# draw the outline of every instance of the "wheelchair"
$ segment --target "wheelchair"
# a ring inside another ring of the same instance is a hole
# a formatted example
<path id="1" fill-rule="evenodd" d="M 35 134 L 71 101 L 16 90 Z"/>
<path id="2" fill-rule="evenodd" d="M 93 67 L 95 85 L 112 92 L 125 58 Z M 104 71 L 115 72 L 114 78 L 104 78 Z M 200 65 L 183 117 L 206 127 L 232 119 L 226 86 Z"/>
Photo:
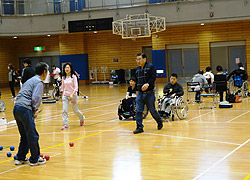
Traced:
<path id="1" fill-rule="evenodd" d="M 61 81 L 57 81 L 57 83 L 53 84 L 54 88 L 53 87 L 52 95 L 53 99 L 57 100 L 56 101 L 60 100 L 61 96 L 60 94 L 61 90 L 61 83 L 62 85 Z"/>
<path id="2" fill-rule="evenodd" d="M 234 76 L 232 80 L 230 77 L 229 84 L 229 92 L 232 94 L 236 94 L 240 96 L 243 96 L 245 98 L 249 96 L 249 94 L 247 80 L 243 81 L 240 76 L 235 76 L 235 78 Z"/>
<path id="3" fill-rule="evenodd" d="M 5 109 L 5 102 L 2 100 L 0 100 L 0 112 L 1 112 L 5 111 L 6 107 Z M 0 99 L 1 97 L 1 91 L 0 93 Z"/>
<path id="4" fill-rule="evenodd" d="M 175 115 L 181 120 L 187 117 L 189 109 L 188 108 L 188 104 L 183 97 L 179 97 L 175 96 L 172 100 L 173 103 L 170 104 L 170 111 L 169 118 L 171 118 L 173 122 L 175 119 Z M 167 119 L 163 116 L 163 114 L 165 111 L 162 112 L 161 110 L 163 103 L 163 102 L 166 97 L 166 96 L 158 99 L 158 111 L 160 115 L 163 119 Z"/>
<path id="5" fill-rule="evenodd" d="M 119 120 L 128 119 L 131 117 L 134 119 L 132 120 L 135 120 L 136 110 L 136 105 L 135 100 L 133 100 L 129 107 L 129 111 L 127 112 L 125 112 L 125 111 L 122 104 L 121 103 L 118 107 L 118 112 Z M 148 109 L 146 105 L 147 104 L 145 104 L 143 112 L 143 119 L 145 119 L 147 117 L 148 113 Z"/>

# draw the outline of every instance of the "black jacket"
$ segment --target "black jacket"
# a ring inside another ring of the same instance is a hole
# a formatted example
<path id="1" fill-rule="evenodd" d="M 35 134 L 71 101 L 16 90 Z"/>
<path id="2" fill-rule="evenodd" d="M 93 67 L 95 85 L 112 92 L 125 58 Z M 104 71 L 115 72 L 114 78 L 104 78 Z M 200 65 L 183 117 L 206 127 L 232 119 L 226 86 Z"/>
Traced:
<path id="1" fill-rule="evenodd" d="M 169 81 L 165 86 L 163 92 L 165 95 L 166 93 L 169 98 L 172 94 L 176 93 L 176 96 L 180 96 L 179 97 L 184 95 L 183 87 L 177 82 L 175 83 L 177 84 L 172 85 Z M 170 89 L 172 89 L 174 90 L 170 93 L 169 94 Z"/>
<path id="2" fill-rule="evenodd" d="M 155 90 L 154 89 L 154 83 L 156 79 L 156 71 L 153 65 L 146 62 L 143 68 L 142 69 L 139 65 L 136 69 L 135 78 L 136 78 L 137 88 L 138 91 L 142 92 L 142 90 L 141 89 L 144 84 L 148 83 L 149 85 L 148 89 L 144 92 L 151 91 Z"/>
<path id="3" fill-rule="evenodd" d="M 236 69 L 229 74 L 228 79 L 229 80 L 231 76 L 241 76 L 242 80 L 247 80 L 248 79 L 248 75 L 246 71 L 247 70 L 244 70 L 239 68 L 237 69 Z"/>
<path id="4" fill-rule="evenodd" d="M 28 79 L 29 79 L 34 76 L 35 76 L 35 72 L 34 69 L 30 66 L 26 66 L 28 67 L 24 68 L 22 76 L 22 80 L 21 81 L 23 85 Z"/>

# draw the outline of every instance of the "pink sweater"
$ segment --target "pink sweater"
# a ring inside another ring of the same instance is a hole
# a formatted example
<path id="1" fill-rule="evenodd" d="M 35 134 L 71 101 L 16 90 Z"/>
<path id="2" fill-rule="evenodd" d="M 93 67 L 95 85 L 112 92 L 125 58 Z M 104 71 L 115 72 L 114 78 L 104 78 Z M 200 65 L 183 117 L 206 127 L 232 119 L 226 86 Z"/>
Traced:
<path id="1" fill-rule="evenodd" d="M 75 94 L 76 96 L 78 89 L 77 77 L 74 75 L 73 74 L 71 79 L 71 77 L 62 78 L 62 88 L 61 90 L 63 91 L 63 95 L 66 96 L 70 96 L 73 92 L 74 90 L 75 92 L 74 96 Z"/>

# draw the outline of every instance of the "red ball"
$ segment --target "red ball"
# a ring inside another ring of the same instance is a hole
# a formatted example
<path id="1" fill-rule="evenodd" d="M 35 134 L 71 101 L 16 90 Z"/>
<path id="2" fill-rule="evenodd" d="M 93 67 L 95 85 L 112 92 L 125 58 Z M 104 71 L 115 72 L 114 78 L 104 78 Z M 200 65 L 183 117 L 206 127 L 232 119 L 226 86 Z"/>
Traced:
<path id="1" fill-rule="evenodd" d="M 70 142 L 69 144 L 71 148 L 72 147 L 74 146 L 74 142 Z"/>
<path id="2" fill-rule="evenodd" d="M 45 159 L 48 161 L 50 158 L 50 156 L 49 155 L 45 155 Z"/>
<path id="3" fill-rule="evenodd" d="M 43 154 L 40 154 L 40 157 L 43 158 Z"/>

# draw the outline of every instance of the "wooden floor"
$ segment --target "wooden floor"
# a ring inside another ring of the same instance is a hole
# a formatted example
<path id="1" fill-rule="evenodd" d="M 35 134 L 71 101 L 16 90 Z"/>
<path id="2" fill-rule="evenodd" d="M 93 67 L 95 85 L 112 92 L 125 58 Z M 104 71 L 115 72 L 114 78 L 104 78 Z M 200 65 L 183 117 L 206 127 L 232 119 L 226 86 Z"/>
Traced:
<path id="1" fill-rule="evenodd" d="M 61 100 L 55 104 L 44 104 L 40 106 L 43 110 L 36 120 L 36 126 L 40 136 L 40 144 L 41 152 L 45 155 L 50 155 L 51 159 L 44 165 L 33 167 L 26 165 L 14 166 L 13 155 L 10 159 L 6 155 L 9 150 L 9 146 L 15 146 L 15 151 L 11 154 L 16 155 L 19 141 L 19 133 L 15 123 L 10 123 L 14 120 L 12 112 L 13 106 L 9 89 L 2 89 L 2 98 L 5 102 L 7 108 L 5 112 L 0 113 L 0 118 L 5 117 L 10 124 L 0 127 L 0 143 L 4 148 L 0 153 L 0 179 L 61 179 L 110 180 L 189 180 L 193 179 L 206 180 L 247 180 L 250 176 L 250 103 L 249 98 L 245 98 L 242 103 L 237 104 L 231 109 L 205 109 L 199 110 L 197 104 L 190 104 L 188 117 L 184 120 L 165 122 L 162 130 L 157 130 L 157 125 L 150 115 L 144 120 L 144 133 L 135 135 L 131 132 L 136 128 L 134 120 L 119 121 L 117 114 L 117 108 L 127 89 L 126 85 L 113 86 L 103 85 L 80 86 L 82 92 L 88 95 L 88 99 L 79 99 L 79 108 L 86 117 L 85 125 L 80 128 L 78 119 L 70 107 L 69 118 L 70 129 L 61 131 L 62 123 L 62 105 Z M 157 84 L 156 96 L 162 95 L 164 84 Z M 69 146 L 69 142 L 75 142 L 74 148 Z"/>

